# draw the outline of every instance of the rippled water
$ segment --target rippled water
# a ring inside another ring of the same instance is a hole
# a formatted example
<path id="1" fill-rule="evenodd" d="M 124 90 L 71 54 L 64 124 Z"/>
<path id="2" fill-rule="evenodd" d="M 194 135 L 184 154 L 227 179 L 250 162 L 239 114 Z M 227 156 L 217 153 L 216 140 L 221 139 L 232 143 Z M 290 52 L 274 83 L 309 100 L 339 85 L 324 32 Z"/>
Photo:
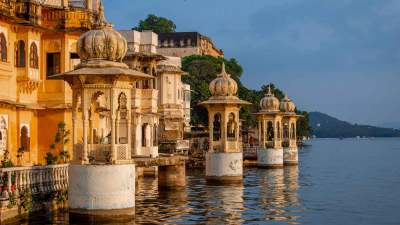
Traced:
<path id="1" fill-rule="evenodd" d="M 363 140 L 349 139 L 345 140 L 329 139 L 318 139 L 307 141 L 310 146 L 299 148 L 299 166 L 290 166 L 283 169 L 265 169 L 249 168 L 245 169 L 243 184 L 216 186 L 206 186 L 204 170 L 187 170 L 187 182 L 186 189 L 170 191 L 166 190 L 158 190 L 157 179 L 145 178 L 140 178 L 136 200 L 136 219 L 128 224 L 192 224 L 196 223 L 213 224 L 261 224 L 265 223 L 274 224 L 300 224 L 304 223 L 321 224 L 400 224 L 400 138 L 377 138 L 373 140 Z M 55 218 L 51 215 L 30 220 L 28 224 L 55 223 L 68 223 L 68 214 L 59 213 Z M 110 222 L 102 224 L 119 224 Z"/>

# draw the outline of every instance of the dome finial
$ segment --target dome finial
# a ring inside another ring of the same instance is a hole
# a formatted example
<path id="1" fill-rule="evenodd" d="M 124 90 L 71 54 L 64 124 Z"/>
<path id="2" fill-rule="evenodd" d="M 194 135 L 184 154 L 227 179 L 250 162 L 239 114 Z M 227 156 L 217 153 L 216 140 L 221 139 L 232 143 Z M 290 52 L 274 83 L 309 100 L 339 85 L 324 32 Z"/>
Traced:
<path id="1" fill-rule="evenodd" d="M 92 24 L 91 25 L 93 29 L 109 28 L 113 28 L 114 25 L 112 23 L 108 23 L 105 18 L 104 15 L 104 7 L 102 3 L 103 2 L 100 2 L 99 7 L 99 14 L 98 18 L 96 22 Z"/>
<path id="2" fill-rule="evenodd" d="M 271 93 L 271 90 L 269 85 L 268 87 L 268 92 L 266 95 L 265 93 L 265 97 L 273 96 L 272 97 L 275 95 Z"/>
<path id="3" fill-rule="evenodd" d="M 230 75 L 226 73 L 224 61 L 222 64 L 222 70 L 220 74 L 216 76 L 221 77 L 230 77 Z"/>

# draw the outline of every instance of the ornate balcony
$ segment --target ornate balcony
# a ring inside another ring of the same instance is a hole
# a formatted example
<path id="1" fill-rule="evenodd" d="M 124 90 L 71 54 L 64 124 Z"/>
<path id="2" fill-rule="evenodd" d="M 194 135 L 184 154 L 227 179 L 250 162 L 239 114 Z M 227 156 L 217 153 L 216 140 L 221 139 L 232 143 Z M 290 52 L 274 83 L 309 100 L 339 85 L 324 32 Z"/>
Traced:
<path id="1" fill-rule="evenodd" d="M 19 69 L 18 67 L 17 72 L 17 81 L 20 93 L 29 94 L 30 94 L 37 89 L 42 81 L 40 80 L 39 71 L 38 69 L 29 69 L 27 74 L 26 71 L 28 71 L 24 68 Z"/>

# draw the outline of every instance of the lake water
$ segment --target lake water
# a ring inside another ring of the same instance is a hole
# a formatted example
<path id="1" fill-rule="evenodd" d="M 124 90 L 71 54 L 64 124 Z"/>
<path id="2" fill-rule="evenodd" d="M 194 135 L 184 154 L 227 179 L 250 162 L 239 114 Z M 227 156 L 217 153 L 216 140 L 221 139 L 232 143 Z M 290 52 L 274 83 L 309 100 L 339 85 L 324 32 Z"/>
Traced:
<path id="1" fill-rule="evenodd" d="M 139 178 L 139 188 L 136 199 L 136 219 L 128 224 L 193 224 L 197 223 L 210 224 L 304 224 L 400 224 L 400 138 L 375 138 L 375 140 L 363 139 L 348 139 L 344 140 L 332 139 L 315 139 L 304 142 L 309 146 L 299 148 L 299 165 L 286 167 L 282 169 L 268 169 L 246 168 L 242 185 L 207 186 L 205 180 L 205 170 L 187 170 L 187 184 L 185 190 L 177 191 L 158 190 L 157 180 L 149 178 Z M 54 223 L 63 223 L 68 224 L 68 213 L 64 214 L 49 215 L 27 221 L 31 224 Z M 110 222 L 105 224 L 119 224 Z"/>

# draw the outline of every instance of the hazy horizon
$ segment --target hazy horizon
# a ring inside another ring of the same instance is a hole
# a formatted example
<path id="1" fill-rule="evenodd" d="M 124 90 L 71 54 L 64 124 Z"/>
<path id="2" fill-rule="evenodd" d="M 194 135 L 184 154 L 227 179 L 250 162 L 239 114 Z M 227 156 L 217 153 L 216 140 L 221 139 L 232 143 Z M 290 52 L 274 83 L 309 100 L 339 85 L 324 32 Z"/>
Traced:
<path id="1" fill-rule="evenodd" d="M 400 35 L 400 1 L 374 1 L 370 0 L 358 1 L 347 0 L 337 1 L 263 1 L 251 0 L 209 1 L 179 0 L 163 1 L 157 0 L 149 1 L 139 0 L 135 1 L 121 0 L 115 5 L 114 1 L 104 0 L 106 20 L 115 24 L 115 29 L 130 29 L 138 25 L 139 20 L 144 20 L 149 13 L 172 20 L 177 26 L 177 32 L 185 32 L 196 31 L 211 38 L 216 47 L 223 49 L 226 59 L 235 58 L 244 70 L 241 80 L 247 88 L 258 90 L 263 86 L 273 82 L 281 91 L 286 91 L 300 110 L 319 111 L 344 121 L 361 124 L 378 125 L 390 122 L 400 122 L 397 113 L 400 109 L 399 99 L 400 67 L 400 51 L 397 39 Z"/>

